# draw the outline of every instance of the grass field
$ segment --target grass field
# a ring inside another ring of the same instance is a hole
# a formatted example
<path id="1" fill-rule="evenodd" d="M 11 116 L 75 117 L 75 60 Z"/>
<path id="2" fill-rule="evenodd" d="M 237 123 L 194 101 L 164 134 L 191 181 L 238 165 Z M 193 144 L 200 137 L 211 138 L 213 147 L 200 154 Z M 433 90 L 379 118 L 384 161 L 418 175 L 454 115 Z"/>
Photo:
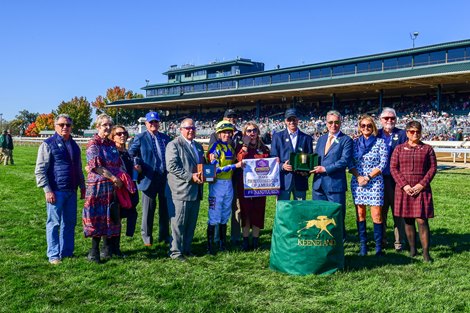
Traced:
<path id="1" fill-rule="evenodd" d="M 103 264 L 93 264 L 85 260 L 91 241 L 83 237 L 80 217 L 83 201 L 78 204 L 78 225 L 76 229 L 75 258 L 65 260 L 58 266 L 51 266 L 46 259 L 45 225 L 46 215 L 43 191 L 35 187 L 34 170 L 37 147 L 16 147 L 14 153 L 16 166 L 0 166 L 0 312 L 252 312 L 470 312 L 470 196 L 470 169 L 440 169 L 433 182 L 436 217 L 430 221 L 433 264 L 423 263 L 421 257 L 410 259 L 406 253 L 397 253 L 388 247 L 386 257 L 378 259 L 374 256 L 357 257 L 358 244 L 355 234 L 354 212 L 350 200 L 348 205 L 347 222 L 348 235 L 353 239 L 346 246 L 346 267 L 344 271 L 328 276 L 290 276 L 269 270 L 269 248 L 274 212 L 274 200 L 270 199 L 267 210 L 266 227 L 261 238 L 264 250 L 245 253 L 233 251 L 212 256 L 205 256 L 205 227 L 207 219 L 207 201 L 202 203 L 194 244 L 194 252 L 199 255 L 185 263 L 170 260 L 167 256 L 167 247 L 160 245 L 150 249 L 143 246 L 139 235 L 122 239 L 122 250 L 129 256 L 124 259 L 112 259 Z M 369 238 L 372 233 L 369 221 Z"/>

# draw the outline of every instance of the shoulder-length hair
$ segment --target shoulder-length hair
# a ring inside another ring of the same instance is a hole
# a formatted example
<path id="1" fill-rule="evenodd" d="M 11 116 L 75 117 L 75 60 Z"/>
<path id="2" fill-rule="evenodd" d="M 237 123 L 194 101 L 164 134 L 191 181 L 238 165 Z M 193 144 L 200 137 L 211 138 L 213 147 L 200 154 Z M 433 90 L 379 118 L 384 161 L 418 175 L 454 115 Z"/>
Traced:
<path id="1" fill-rule="evenodd" d="M 375 136 L 377 136 L 378 132 L 378 130 L 376 124 L 374 120 L 371 116 L 366 114 L 367 115 L 363 115 L 359 118 L 358 127 L 358 133 L 361 134 L 362 134 L 361 127 L 361 125 L 363 121 L 367 121 L 371 123 L 372 124 L 373 134 Z"/>

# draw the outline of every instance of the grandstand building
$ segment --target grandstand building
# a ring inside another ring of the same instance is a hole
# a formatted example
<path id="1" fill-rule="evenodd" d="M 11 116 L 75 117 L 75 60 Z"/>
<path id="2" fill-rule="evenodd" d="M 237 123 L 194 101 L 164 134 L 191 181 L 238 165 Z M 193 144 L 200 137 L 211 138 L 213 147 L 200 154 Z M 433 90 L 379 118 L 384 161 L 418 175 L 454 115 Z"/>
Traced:
<path id="1" fill-rule="evenodd" d="M 270 70 L 264 70 L 264 64 L 243 58 L 221 62 L 216 62 L 201 66 L 188 65 L 180 66 L 173 65 L 163 74 L 167 76 L 167 83 L 149 84 L 142 88 L 146 93 L 146 97 L 141 99 L 121 100 L 107 105 L 112 107 L 160 110 L 170 111 L 173 116 L 201 116 L 206 112 L 223 110 L 227 108 L 253 109 L 257 116 L 264 110 L 279 112 L 287 107 L 296 106 L 305 108 L 309 111 L 324 112 L 330 109 L 351 110 L 370 112 L 379 111 L 383 106 L 412 105 L 414 97 L 424 97 L 431 99 L 433 107 L 438 111 L 446 108 L 444 99 L 470 93 L 470 39 L 403 50 L 306 65 Z"/>

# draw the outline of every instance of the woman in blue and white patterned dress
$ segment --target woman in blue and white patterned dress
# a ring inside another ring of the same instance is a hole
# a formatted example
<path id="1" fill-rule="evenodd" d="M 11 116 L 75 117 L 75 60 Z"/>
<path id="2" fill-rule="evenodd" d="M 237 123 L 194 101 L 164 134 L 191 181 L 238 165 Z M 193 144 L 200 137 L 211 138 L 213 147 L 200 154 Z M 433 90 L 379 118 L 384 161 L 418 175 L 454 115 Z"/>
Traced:
<path id="1" fill-rule="evenodd" d="M 364 256 L 367 254 L 366 212 L 366 206 L 369 205 L 371 209 L 371 214 L 374 225 L 374 238 L 376 245 L 376 256 L 383 256 L 382 245 L 382 236 L 383 222 L 381 216 L 381 212 L 384 196 L 384 183 L 382 173 L 388 162 L 388 154 L 386 146 L 383 139 L 376 137 L 378 131 L 375 123 L 372 117 L 365 115 L 359 119 L 358 129 L 361 136 L 354 140 L 353 155 L 353 159 L 352 163 L 349 167 L 353 176 L 351 180 L 351 187 L 354 203 L 356 207 L 356 214 L 358 231 L 360 243 L 360 251 L 359 255 Z"/>

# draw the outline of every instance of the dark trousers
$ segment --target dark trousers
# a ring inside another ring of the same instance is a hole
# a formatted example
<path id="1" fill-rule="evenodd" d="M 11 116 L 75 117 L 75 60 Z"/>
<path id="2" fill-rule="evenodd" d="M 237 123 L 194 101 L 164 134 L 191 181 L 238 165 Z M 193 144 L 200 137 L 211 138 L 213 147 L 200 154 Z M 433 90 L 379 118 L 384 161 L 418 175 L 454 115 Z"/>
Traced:
<path id="1" fill-rule="evenodd" d="M 169 241 L 169 217 L 166 197 L 165 194 L 166 176 L 160 175 L 156 175 L 148 189 L 142 192 L 142 220 L 141 233 L 144 244 L 153 244 L 153 227 L 157 201 L 156 200 L 158 195 L 159 221 L 159 234 L 158 241 L 160 242 L 164 241 L 168 243 Z"/>
<path id="2" fill-rule="evenodd" d="M 383 239 L 386 240 L 386 227 L 387 223 L 388 209 L 390 208 L 393 216 L 394 226 L 394 245 L 395 249 L 403 249 L 402 245 L 406 242 L 405 241 L 406 236 L 404 228 L 404 222 L 403 218 L 399 217 L 393 215 L 394 209 L 394 205 L 395 187 L 396 183 L 391 175 L 383 175 L 384 183 L 384 203 L 382 209 L 382 220 L 384 224 L 384 232 Z"/>

